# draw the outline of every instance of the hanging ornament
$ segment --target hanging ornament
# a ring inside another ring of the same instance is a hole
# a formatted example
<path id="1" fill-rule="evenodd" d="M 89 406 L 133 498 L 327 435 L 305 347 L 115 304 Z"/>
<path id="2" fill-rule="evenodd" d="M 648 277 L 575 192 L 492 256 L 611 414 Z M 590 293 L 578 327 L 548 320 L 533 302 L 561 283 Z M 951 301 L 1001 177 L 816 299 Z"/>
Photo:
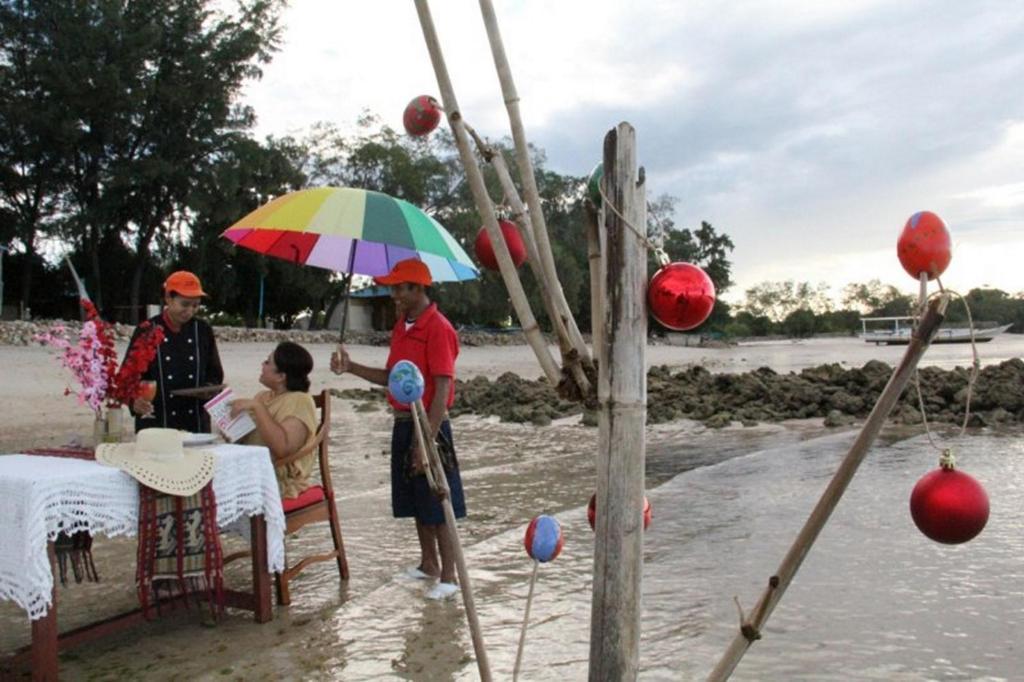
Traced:
<path id="1" fill-rule="evenodd" d="M 599 208 L 602 202 L 600 186 L 603 176 L 603 162 L 599 162 L 592 170 L 587 183 L 587 195 L 593 204 Z"/>
<path id="2" fill-rule="evenodd" d="M 971 476 L 955 469 L 955 463 L 951 451 L 945 450 L 940 460 L 940 468 L 925 475 L 915 485 L 910 498 L 910 510 L 914 523 L 923 534 L 935 541 L 947 544 L 958 544 L 966 542 L 978 535 L 986 525 L 989 515 L 989 499 L 983 487 Z"/>
<path id="3" fill-rule="evenodd" d="M 415 136 L 424 136 L 433 131 L 438 125 L 441 118 L 442 109 L 437 100 L 428 95 L 422 95 L 414 98 L 406 107 L 403 116 L 403 125 L 408 134 Z"/>
<path id="4" fill-rule="evenodd" d="M 700 268 L 692 264 L 681 262 L 669 263 L 666 255 L 660 250 L 656 253 L 662 265 L 652 278 L 648 288 L 648 303 L 651 314 L 659 323 L 669 329 L 677 331 L 685 331 L 693 329 L 702 324 L 711 314 L 715 301 L 715 287 L 709 276 Z"/>
<path id="5" fill-rule="evenodd" d="M 590 527 L 594 531 L 596 520 L 596 492 L 590 499 L 587 510 L 587 516 Z M 645 531 L 649 527 L 653 517 L 651 504 L 645 495 L 643 509 L 643 526 Z"/>
<path id="6" fill-rule="evenodd" d="M 388 374 L 388 391 L 397 402 L 406 405 L 421 399 L 425 389 L 425 385 L 423 375 L 415 364 L 407 360 L 401 360 L 394 365 Z"/>
<path id="7" fill-rule="evenodd" d="M 926 273 L 930 281 L 942 275 L 951 261 L 951 237 L 946 225 L 942 219 L 934 213 L 927 211 L 914 213 L 907 221 L 897 243 L 897 254 L 903 269 L 916 280 L 920 280 L 920 273 Z"/>
<path id="8" fill-rule="evenodd" d="M 524 545 L 529 556 L 536 561 L 543 563 L 549 562 L 557 557 L 563 548 L 564 540 L 559 522 L 554 517 L 546 515 L 541 515 L 534 517 L 527 528 L 524 539 Z"/>
<path id="9" fill-rule="evenodd" d="M 499 225 L 505 242 L 514 265 L 517 268 L 525 262 L 527 257 L 526 249 L 522 238 L 515 223 L 505 220 L 500 220 Z M 495 271 L 499 270 L 498 262 L 491 243 L 490 237 L 485 227 L 480 227 L 474 243 L 474 250 L 478 260 L 484 267 Z"/>

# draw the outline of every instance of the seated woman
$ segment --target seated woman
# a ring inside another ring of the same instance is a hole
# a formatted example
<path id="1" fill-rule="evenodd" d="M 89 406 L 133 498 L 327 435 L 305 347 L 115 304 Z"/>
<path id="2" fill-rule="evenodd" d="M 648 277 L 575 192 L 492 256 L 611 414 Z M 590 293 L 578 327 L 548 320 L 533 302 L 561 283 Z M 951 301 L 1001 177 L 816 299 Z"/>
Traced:
<path id="1" fill-rule="evenodd" d="M 318 422 L 315 403 L 308 391 L 310 386 L 309 375 L 313 367 L 313 359 L 306 349 L 294 342 L 281 342 L 263 363 L 259 382 L 268 389 L 249 399 L 235 399 L 232 404 L 232 416 L 248 410 L 258 428 L 240 441 L 245 444 L 265 446 L 269 448 L 275 468 L 282 498 L 295 498 L 312 485 L 309 478 L 317 464 L 317 452 L 315 448 L 299 459 L 283 465 L 276 464 L 293 455 L 309 445 L 315 439 Z"/>

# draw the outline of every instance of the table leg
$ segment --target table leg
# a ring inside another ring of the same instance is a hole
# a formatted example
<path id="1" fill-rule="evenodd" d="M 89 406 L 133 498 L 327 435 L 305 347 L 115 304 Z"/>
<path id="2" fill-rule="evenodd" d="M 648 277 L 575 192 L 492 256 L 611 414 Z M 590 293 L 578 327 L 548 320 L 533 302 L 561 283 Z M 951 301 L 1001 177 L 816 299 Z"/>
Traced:
<path id="1" fill-rule="evenodd" d="M 31 660 L 32 680 L 37 681 L 57 682 L 58 678 L 58 637 L 57 614 L 57 583 L 56 560 L 53 542 L 49 542 L 47 549 L 53 576 L 52 600 L 51 605 L 45 616 L 32 622 L 31 628 L 32 634 Z"/>
<path id="2" fill-rule="evenodd" d="M 251 529 L 251 544 L 253 579 L 253 588 L 255 621 L 260 624 L 272 620 L 271 578 L 268 568 L 268 555 L 266 523 L 264 516 L 261 514 L 250 517 Z"/>

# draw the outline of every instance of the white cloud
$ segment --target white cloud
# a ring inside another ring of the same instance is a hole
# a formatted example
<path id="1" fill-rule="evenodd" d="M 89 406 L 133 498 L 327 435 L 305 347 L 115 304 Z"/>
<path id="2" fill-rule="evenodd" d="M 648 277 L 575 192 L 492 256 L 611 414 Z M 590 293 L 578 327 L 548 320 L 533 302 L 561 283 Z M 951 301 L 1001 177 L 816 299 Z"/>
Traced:
<path id="1" fill-rule="evenodd" d="M 622 119 L 634 123 L 651 194 L 669 193 L 681 199 L 675 224 L 688 228 L 707 220 L 736 241 L 734 280 L 752 284 L 764 279 L 826 280 L 835 286 L 876 277 L 895 283 L 904 275 L 893 255 L 896 236 L 909 215 L 924 208 L 943 215 L 959 245 L 949 277 L 999 277 L 992 285 L 1017 292 L 1012 273 L 1024 223 L 1024 90 L 1018 83 L 1024 68 L 1024 12 L 1005 2 L 769 2 L 581 1 L 583 0 L 495 2 L 529 138 L 547 151 L 551 168 L 584 176 L 598 159 L 604 133 Z M 248 98 L 260 117 L 259 132 L 281 133 L 303 129 L 319 119 L 349 125 L 365 107 L 398 129 L 403 107 L 414 95 L 438 91 L 412 2 L 340 3 L 323 0 L 300 0 L 287 9 L 286 44 Z M 434 0 L 432 9 L 461 107 L 468 120 L 486 136 L 507 136 L 507 119 L 477 3 Z"/>

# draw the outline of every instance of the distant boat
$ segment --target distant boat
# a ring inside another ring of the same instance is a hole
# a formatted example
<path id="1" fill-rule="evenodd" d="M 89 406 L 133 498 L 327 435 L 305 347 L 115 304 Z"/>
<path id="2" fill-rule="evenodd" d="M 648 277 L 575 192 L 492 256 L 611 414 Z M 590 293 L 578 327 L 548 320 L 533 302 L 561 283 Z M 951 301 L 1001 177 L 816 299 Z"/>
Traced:
<path id="1" fill-rule="evenodd" d="M 862 326 L 862 332 L 859 337 L 866 342 L 881 345 L 908 345 L 911 338 L 915 318 L 904 316 L 899 317 L 885 317 L 861 318 Z M 969 343 L 971 339 L 971 329 L 964 327 L 952 328 L 940 327 L 931 343 Z M 1013 324 L 989 327 L 982 329 L 974 328 L 974 342 L 987 342 L 1009 329 Z M 879 322 L 892 323 L 881 329 L 868 329 L 868 323 L 877 323 Z"/>

